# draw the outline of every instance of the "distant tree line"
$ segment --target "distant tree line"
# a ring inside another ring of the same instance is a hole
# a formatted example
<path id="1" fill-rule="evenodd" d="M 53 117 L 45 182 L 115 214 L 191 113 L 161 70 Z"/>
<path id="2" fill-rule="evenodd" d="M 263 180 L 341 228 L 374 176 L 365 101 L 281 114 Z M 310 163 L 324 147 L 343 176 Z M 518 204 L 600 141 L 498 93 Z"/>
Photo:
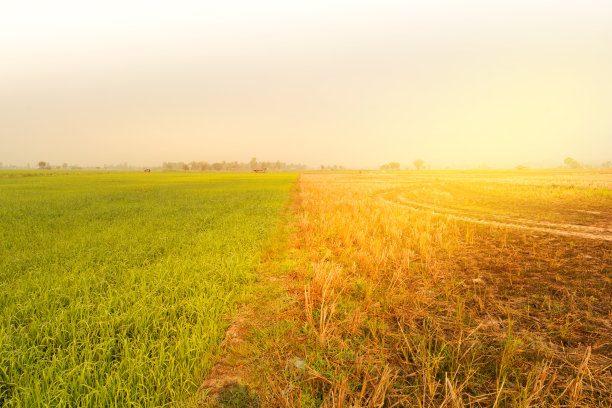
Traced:
<path id="1" fill-rule="evenodd" d="M 391 163 L 381 165 L 380 168 L 380 170 L 389 171 L 395 171 L 400 170 L 400 163 L 398 162 L 389 162 Z"/>
<path id="2" fill-rule="evenodd" d="M 258 168 L 265 168 L 269 171 L 300 171 L 307 170 L 307 166 L 303 164 L 286 163 L 279 161 L 259 161 L 253 157 L 248 163 L 235 161 L 231 162 L 224 161 L 211 163 L 204 161 L 178 162 L 163 162 L 161 168 L 165 170 L 200 171 L 249 171 Z M 612 168 L 612 161 L 607 161 L 598 166 L 583 164 L 571 157 L 568 157 L 563 160 L 563 168 L 574 169 L 587 168 L 601 168 L 608 169 Z M 37 165 L 40 170 L 62 169 L 65 170 L 81 170 L 83 167 L 66 163 L 60 165 L 41 160 Z M 137 166 L 129 165 L 126 161 L 115 165 L 106 164 L 102 167 L 84 167 L 88 169 L 125 170 L 133 170 L 145 168 L 142 166 Z M 432 167 L 425 164 L 425 160 L 417 159 L 413 161 L 412 165 L 405 166 L 405 170 L 412 168 L 418 170 Z M 384 171 L 399 171 L 401 167 L 399 162 L 391 162 L 378 167 Z M 338 171 L 347 170 L 343 165 L 321 165 L 320 169 L 326 171 Z M 8 165 L 4 168 L 30 168 L 30 163 L 25 166 Z M 518 170 L 524 170 L 530 167 L 520 164 L 515 167 Z M 486 169 L 483 164 L 479 169 Z M 2 162 L 0 168 L 3 168 Z"/>
<path id="3" fill-rule="evenodd" d="M 303 164 L 286 163 L 279 161 L 259 161 L 253 157 L 248 163 L 235 161 L 231 162 L 224 161 L 211 163 L 204 161 L 176 162 L 163 162 L 161 167 L 165 170 L 200 171 L 234 171 L 238 172 L 245 171 L 250 171 L 259 168 L 265 168 L 269 171 L 297 171 L 306 170 L 307 166 Z"/>
<path id="4" fill-rule="evenodd" d="M 325 171 L 342 171 L 347 169 L 342 165 L 321 165 L 320 168 L 320 170 Z"/>
<path id="5" fill-rule="evenodd" d="M 388 171 L 399 171 L 400 169 L 400 163 L 398 162 L 389 162 L 391 163 L 381 165 L 379 170 Z M 423 168 L 425 161 L 421 159 L 417 159 L 413 161 L 413 165 L 416 170 L 420 170 Z"/>
<path id="6" fill-rule="evenodd" d="M 38 168 L 41 170 L 62 169 L 66 170 L 69 169 L 76 170 L 81 169 L 81 167 L 73 165 L 69 165 L 68 163 L 64 163 L 61 165 L 53 165 L 49 162 L 43 161 L 42 160 L 38 162 Z M 29 167 L 29 164 L 26 166 Z"/>
<path id="7" fill-rule="evenodd" d="M 572 157 L 568 157 L 563 160 L 564 167 L 572 169 L 589 168 L 591 168 L 591 166 L 582 164 L 573 158 Z M 607 161 L 603 163 L 602 163 L 600 167 L 608 169 L 608 168 L 612 168 L 612 163 L 611 161 Z"/>

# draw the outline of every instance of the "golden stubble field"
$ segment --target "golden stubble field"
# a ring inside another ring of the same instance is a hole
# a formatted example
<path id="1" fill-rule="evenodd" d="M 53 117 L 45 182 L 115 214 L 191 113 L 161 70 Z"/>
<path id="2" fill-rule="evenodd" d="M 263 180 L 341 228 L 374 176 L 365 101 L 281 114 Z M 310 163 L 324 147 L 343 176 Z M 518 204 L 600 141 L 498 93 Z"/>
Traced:
<path id="1" fill-rule="evenodd" d="M 295 195 L 295 226 L 271 284 L 285 286 L 288 296 L 279 301 L 274 312 L 252 324 L 250 338 L 261 354 L 253 365 L 251 380 L 264 406 L 313 406 L 338 407 L 449 406 L 612 406 L 612 172 L 492 171 L 488 172 L 314 173 L 301 175 Z"/>

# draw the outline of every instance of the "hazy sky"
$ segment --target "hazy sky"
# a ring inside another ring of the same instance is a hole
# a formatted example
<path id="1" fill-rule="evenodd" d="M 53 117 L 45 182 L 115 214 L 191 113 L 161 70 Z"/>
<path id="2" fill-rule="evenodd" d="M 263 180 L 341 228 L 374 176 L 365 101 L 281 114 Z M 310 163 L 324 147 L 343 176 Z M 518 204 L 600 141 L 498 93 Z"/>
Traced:
<path id="1" fill-rule="evenodd" d="M 392 160 L 407 164 L 419 157 L 435 165 L 468 163 L 513 166 L 520 163 L 560 163 L 567 156 L 595 164 L 612 159 L 612 1 L 456 1 L 213 1 L 19 1 L 0 1 L 0 162 L 20 164 L 39 162 L 101 165 L 127 161 L 139 165 L 159 165 L 162 161 L 278 159 L 317 165 L 375 166 Z"/>

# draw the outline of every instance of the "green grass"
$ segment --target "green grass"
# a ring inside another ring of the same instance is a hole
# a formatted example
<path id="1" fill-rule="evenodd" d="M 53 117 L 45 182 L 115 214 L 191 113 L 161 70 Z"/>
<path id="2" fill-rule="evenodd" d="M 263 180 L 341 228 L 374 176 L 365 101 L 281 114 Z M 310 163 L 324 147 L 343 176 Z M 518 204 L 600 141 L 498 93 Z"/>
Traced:
<path id="1" fill-rule="evenodd" d="M 234 174 L 58 172 L 0 172 L 0 406 L 15 407 L 50 406 L 177 406 L 195 395 L 200 382 L 211 366 L 228 323 L 227 318 L 253 293 L 254 271 L 261 251 L 279 221 L 280 211 L 288 197 L 290 186 L 297 176 L 290 174 Z"/>

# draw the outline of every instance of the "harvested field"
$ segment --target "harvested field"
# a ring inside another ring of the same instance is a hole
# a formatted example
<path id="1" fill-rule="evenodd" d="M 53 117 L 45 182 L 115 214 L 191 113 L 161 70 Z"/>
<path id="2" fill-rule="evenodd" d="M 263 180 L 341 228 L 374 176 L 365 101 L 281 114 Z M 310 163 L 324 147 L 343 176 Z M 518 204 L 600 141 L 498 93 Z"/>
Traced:
<path id="1" fill-rule="evenodd" d="M 332 407 L 453 406 L 610 406 L 612 399 L 612 262 L 611 250 L 612 203 L 611 172 L 442 172 L 302 174 L 295 202 L 295 230 L 287 251 L 295 266 L 288 274 L 288 297 L 281 311 L 252 327 L 251 342 L 267 360 L 257 360 L 250 382 L 267 406 L 319 406 Z"/>

